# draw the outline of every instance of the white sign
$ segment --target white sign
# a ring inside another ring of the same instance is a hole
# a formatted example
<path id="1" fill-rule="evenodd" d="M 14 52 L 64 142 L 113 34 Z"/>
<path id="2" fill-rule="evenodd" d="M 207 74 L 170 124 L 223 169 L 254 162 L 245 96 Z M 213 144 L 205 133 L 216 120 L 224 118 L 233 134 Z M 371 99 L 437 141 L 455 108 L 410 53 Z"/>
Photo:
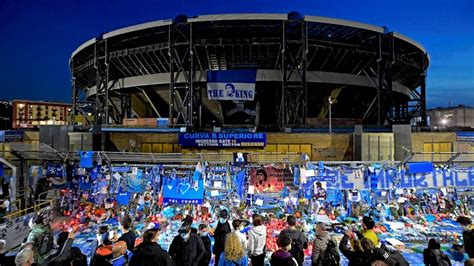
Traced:
<path id="1" fill-rule="evenodd" d="M 210 100 L 222 100 L 243 101 L 253 101 L 255 96 L 255 83 L 207 83 L 207 95 Z"/>

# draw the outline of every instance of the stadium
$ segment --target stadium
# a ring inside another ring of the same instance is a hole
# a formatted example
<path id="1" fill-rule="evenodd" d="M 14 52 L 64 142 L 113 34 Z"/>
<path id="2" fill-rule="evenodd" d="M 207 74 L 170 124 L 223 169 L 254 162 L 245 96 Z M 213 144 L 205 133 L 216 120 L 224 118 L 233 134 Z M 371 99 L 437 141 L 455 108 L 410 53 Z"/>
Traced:
<path id="1" fill-rule="evenodd" d="M 216 126 L 257 126 L 258 130 L 278 131 L 288 127 L 310 127 L 327 126 L 330 108 L 333 124 L 351 126 L 355 124 L 377 125 L 408 124 L 413 116 L 421 116 L 421 123 L 426 123 L 426 73 L 429 63 L 429 58 L 424 48 L 414 40 L 386 28 L 338 19 L 312 16 L 303 16 L 296 12 L 285 14 L 229 14 L 188 17 L 181 15 L 173 19 L 156 21 L 123 28 L 103 34 L 80 45 L 71 55 L 70 68 L 72 74 L 73 116 L 82 115 L 88 107 L 94 109 L 94 124 L 122 124 L 126 118 L 167 117 L 170 126 L 187 126 L 204 129 Z M 209 79 L 214 76 L 223 77 L 217 82 L 240 82 L 238 78 L 247 75 L 244 79 L 254 85 L 239 94 L 243 97 L 228 98 L 213 94 Z"/>

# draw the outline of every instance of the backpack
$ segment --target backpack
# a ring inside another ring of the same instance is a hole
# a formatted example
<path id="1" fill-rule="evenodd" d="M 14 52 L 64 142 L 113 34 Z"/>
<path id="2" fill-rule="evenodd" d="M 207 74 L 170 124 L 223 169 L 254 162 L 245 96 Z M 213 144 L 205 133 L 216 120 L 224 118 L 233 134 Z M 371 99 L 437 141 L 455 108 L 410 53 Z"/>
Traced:
<path id="1" fill-rule="evenodd" d="M 296 238 L 297 239 L 293 239 L 292 237 L 291 249 L 289 251 L 294 257 L 298 262 L 302 262 L 304 260 L 303 249 L 303 244 L 301 240 L 301 236 L 302 232 L 300 232 Z"/>
<path id="2" fill-rule="evenodd" d="M 320 265 L 329 266 L 339 266 L 340 264 L 340 255 L 335 243 L 332 239 L 327 242 L 327 247 L 322 256 L 317 260 L 321 261 L 317 263 Z"/>
<path id="3" fill-rule="evenodd" d="M 53 247 L 53 236 L 51 232 L 51 230 L 48 230 L 43 236 L 38 247 L 38 253 L 43 256 L 44 255 L 45 255 L 51 251 Z"/>

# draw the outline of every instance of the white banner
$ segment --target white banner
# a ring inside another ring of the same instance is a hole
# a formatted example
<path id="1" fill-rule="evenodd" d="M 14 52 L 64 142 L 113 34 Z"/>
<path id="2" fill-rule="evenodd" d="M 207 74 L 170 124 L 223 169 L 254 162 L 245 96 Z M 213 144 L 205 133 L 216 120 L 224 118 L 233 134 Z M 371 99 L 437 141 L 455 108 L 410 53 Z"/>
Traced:
<path id="1" fill-rule="evenodd" d="M 0 238 L 6 241 L 5 251 L 8 251 L 22 244 L 25 239 L 28 235 L 31 230 L 28 224 L 31 218 L 35 216 L 35 213 L 30 213 L 13 220 L 0 225 Z M 45 224 L 49 224 L 52 218 L 53 214 L 53 210 L 48 206 L 39 210 L 38 214 L 42 216 L 44 220 Z"/>
<path id="2" fill-rule="evenodd" d="M 208 82 L 207 85 L 207 95 L 210 100 L 222 100 L 243 101 L 253 101 L 255 96 L 255 83 L 212 83 Z"/>

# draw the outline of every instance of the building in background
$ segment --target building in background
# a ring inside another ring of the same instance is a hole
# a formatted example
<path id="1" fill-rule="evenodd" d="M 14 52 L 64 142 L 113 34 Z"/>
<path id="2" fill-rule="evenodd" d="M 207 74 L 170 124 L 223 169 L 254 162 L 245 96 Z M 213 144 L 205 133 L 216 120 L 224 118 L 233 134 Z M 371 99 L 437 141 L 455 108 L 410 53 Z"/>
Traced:
<path id="1" fill-rule="evenodd" d="M 12 108 L 12 102 L 10 101 L 0 101 L 0 130 L 7 130 L 12 128 L 12 119 L 13 115 Z"/>
<path id="2" fill-rule="evenodd" d="M 474 128 L 474 107 L 462 105 L 454 107 L 440 107 L 433 109 L 427 110 L 427 114 L 430 125 L 433 129 L 454 128 Z"/>
<path id="3" fill-rule="evenodd" d="M 70 119 L 71 105 L 66 103 L 20 100 L 14 100 L 12 103 L 12 110 L 13 114 L 12 125 L 12 129 L 33 129 L 43 125 L 67 125 Z"/>

